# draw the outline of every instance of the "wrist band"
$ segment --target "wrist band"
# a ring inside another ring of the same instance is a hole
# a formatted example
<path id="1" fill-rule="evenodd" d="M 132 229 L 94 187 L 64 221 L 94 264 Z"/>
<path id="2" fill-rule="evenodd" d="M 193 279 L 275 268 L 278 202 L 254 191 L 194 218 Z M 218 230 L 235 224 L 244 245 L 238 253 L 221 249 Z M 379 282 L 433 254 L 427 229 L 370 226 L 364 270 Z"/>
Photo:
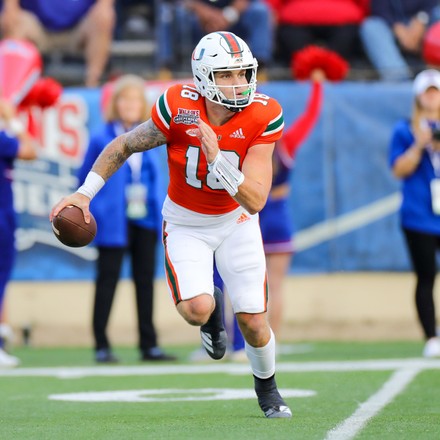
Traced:
<path id="1" fill-rule="evenodd" d="M 82 186 L 78 188 L 76 192 L 84 195 L 91 200 L 105 184 L 105 180 L 98 174 L 92 171 L 88 173 L 88 174 Z"/>
<path id="2" fill-rule="evenodd" d="M 238 21 L 240 17 L 240 13 L 235 8 L 231 6 L 226 6 L 228 7 L 223 8 L 222 13 L 225 19 L 232 25 L 238 22 Z"/>
<path id="3" fill-rule="evenodd" d="M 214 161 L 208 164 L 208 168 L 216 177 L 220 182 L 224 188 L 231 196 L 235 196 L 238 191 L 238 186 L 242 184 L 245 178 L 244 174 L 228 161 L 226 157 L 219 151 Z"/>

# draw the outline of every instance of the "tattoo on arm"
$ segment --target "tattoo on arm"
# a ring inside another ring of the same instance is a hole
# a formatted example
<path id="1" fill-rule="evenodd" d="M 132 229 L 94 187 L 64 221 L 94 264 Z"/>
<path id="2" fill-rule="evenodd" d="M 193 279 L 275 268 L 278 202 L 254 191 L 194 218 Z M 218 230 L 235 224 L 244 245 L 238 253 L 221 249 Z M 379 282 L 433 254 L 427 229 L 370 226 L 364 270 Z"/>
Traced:
<path id="1" fill-rule="evenodd" d="M 157 127 L 151 119 L 141 124 L 137 127 L 127 134 L 126 141 L 126 146 L 131 153 L 145 151 L 156 147 L 162 145 L 166 143 L 166 138 L 164 135 Z"/>
<path id="2" fill-rule="evenodd" d="M 106 181 L 119 169 L 132 153 L 147 151 L 148 150 L 164 144 L 167 142 L 165 135 L 158 129 L 151 119 L 149 119 L 131 131 L 125 134 L 119 136 L 110 142 L 98 157 L 93 166 L 92 170 L 104 178 Z"/>

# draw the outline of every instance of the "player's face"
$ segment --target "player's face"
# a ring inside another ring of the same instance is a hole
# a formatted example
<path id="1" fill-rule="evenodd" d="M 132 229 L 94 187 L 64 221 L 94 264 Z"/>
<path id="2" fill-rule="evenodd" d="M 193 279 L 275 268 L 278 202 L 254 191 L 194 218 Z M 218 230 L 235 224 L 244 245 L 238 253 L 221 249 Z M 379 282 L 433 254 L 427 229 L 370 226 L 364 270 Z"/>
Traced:
<path id="1" fill-rule="evenodd" d="M 143 116 L 144 100 L 143 92 L 139 88 L 133 87 L 128 87 L 121 91 L 117 99 L 116 106 L 119 117 L 122 123 L 129 126 L 141 121 Z"/>
<path id="2" fill-rule="evenodd" d="M 227 99 L 236 99 L 236 97 L 247 91 L 249 89 L 248 85 L 248 81 L 246 77 L 246 70 L 233 70 L 229 71 L 215 72 L 215 80 L 216 84 Z"/>

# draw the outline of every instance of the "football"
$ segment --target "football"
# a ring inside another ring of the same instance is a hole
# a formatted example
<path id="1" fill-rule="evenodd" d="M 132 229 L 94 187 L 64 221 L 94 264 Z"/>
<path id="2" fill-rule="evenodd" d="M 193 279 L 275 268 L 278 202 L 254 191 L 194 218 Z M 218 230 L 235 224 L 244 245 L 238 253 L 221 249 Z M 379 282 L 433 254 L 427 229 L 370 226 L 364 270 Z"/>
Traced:
<path id="1" fill-rule="evenodd" d="M 87 245 L 92 242 L 96 235 L 97 229 L 96 221 L 92 214 L 90 214 L 90 224 L 85 223 L 82 210 L 75 206 L 67 206 L 60 211 L 57 216 L 52 219 L 52 228 L 55 235 L 60 242 L 69 247 L 82 247 Z"/>

